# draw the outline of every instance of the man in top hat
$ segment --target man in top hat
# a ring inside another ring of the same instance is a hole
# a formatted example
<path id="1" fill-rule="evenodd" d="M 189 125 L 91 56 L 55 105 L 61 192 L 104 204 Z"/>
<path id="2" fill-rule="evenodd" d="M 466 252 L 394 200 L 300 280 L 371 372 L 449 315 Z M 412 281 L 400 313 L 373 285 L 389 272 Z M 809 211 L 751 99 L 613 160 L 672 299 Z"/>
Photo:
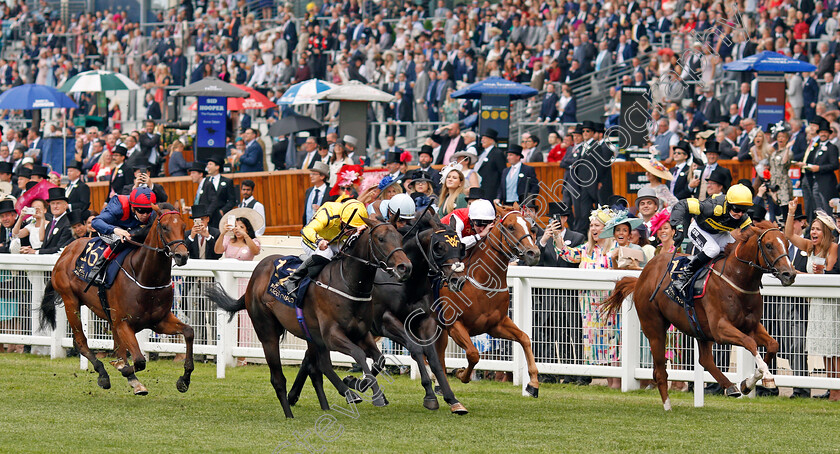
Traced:
<path id="1" fill-rule="evenodd" d="M 707 187 L 709 178 L 716 169 L 721 169 L 719 172 L 720 177 L 715 178 L 717 182 L 723 184 L 727 187 L 731 184 L 732 179 L 731 172 L 725 167 L 718 165 L 718 160 L 720 156 L 718 142 L 710 139 L 705 142 L 705 154 L 708 161 L 706 165 L 699 167 L 700 173 L 698 178 L 693 178 L 695 174 L 692 174 L 692 178 L 689 183 L 689 187 L 694 191 L 694 196 L 700 200 L 705 200 L 707 196 L 712 194 Z"/>
<path id="2" fill-rule="evenodd" d="M 571 209 L 574 205 L 580 194 L 580 188 L 575 179 L 574 175 L 571 171 L 572 167 L 579 158 L 583 142 L 582 127 L 579 125 L 575 125 L 568 130 L 567 134 L 571 136 L 573 141 L 573 145 L 567 149 L 559 164 L 561 168 L 565 169 L 564 178 L 562 189 L 562 200 L 563 204 Z M 573 212 L 569 215 L 568 222 L 569 228 L 575 229 L 575 217 Z"/>
<path id="3" fill-rule="evenodd" d="M 530 194 L 539 194 L 539 182 L 537 178 L 535 170 L 531 167 L 522 163 L 521 161 L 523 157 L 521 145 L 516 144 L 510 144 L 507 151 L 507 162 L 511 165 L 503 170 L 496 200 L 504 203 L 510 205 L 516 202 L 523 202 Z"/>
<path id="4" fill-rule="evenodd" d="M 572 196 L 574 212 L 576 212 L 574 230 L 584 232 L 588 231 L 589 225 L 588 215 L 598 202 L 599 192 L 599 181 L 606 176 L 601 174 L 598 169 L 602 167 L 600 147 L 597 143 L 596 133 L 599 129 L 595 122 L 587 120 L 580 125 L 582 140 L 580 145 L 575 147 L 569 169 L 566 173 L 567 179 L 570 183 L 570 191 L 574 190 Z M 586 161 L 582 164 L 578 161 Z"/>
<path id="5" fill-rule="evenodd" d="M 216 260 L 220 258 L 221 254 L 215 253 L 214 249 L 216 241 L 220 237 L 220 233 L 218 229 L 209 223 L 210 217 L 210 213 L 205 205 L 193 205 L 190 216 L 193 221 L 193 226 L 186 238 L 186 243 L 189 253 L 190 259 L 205 259 Z"/>
<path id="6" fill-rule="evenodd" d="M 482 152 L 478 155 L 478 160 L 473 170 L 481 176 L 482 187 L 489 196 L 495 196 L 499 193 L 499 189 L 501 182 L 502 173 L 506 167 L 506 160 L 503 154 L 496 145 L 496 141 L 498 137 L 498 133 L 495 129 L 489 128 L 481 135 L 481 140 Z"/>
<path id="7" fill-rule="evenodd" d="M 673 150 L 672 156 L 675 164 L 670 170 L 673 179 L 669 183 L 669 188 L 672 194 L 678 199 L 684 199 L 692 196 L 692 190 L 688 185 L 689 181 L 693 178 L 691 167 L 688 162 L 689 153 L 691 148 L 689 143 L 685 141 L 679 141 Z"/>
<path id="8" fill-rule="evenodd" d="M 418 160 L 419 170 L 427 173 L 432 181 L 433 190 L 437 194 L 440 189 L 439 184 L 440 176 L 439 171 L 432 167 L 434 155 L 433 152 L 433 148 L 429 145 L 422 145 L 418 154 Z"/>
<path id="9" fill-rule="evenodd" d="M 32 173 L 30 177 L 31 181 L 40 182 L 40 181 L 48 179 L 48 175 L 49 171 L 48 167 L 41 165 L 34 165 L 32 169 Z"/>
<path id="10" fill-rule="evenodd" d="M 214 157 L 209 158 L 206 166 L 207 176 L 203 181 L 200 199 L 200 203 L 207 206 L 210 214 L 210 225 L 217 225 L 225 213 L 236 206 L 237 199 L 234 186 L 233 181 L 219 174 L 224 163 L 223 157 Z"/>
<path id="11" fill-rule="evenodd" d="M 68 204 L 64 189 L 57 187 L 48 189 L 50 211 L 52 216 L 47 226 L 43 243 L 40 249 L 36 251 L 27 246 L 21 248 L 21 254 L 54 254 L 73 241 L 73 235 L 67 215 Z"/>
<path id="12" fill-rule="evenodd" d="M 31 174 L 31 170 L 25 167 L 21 167 L 18 171 L 17 185 L 19 190 L 22 195 L 27 189 L 27 185 L 30 181 Z"/>
<path id="13" fill-rule="evenodd" d="M 15 209 L 14 202 L 10 199 L 0 200 L 0 253 L 10 253 L 9 248 L 11 241 L 14 237 L 12 232 L 17 219 L 17 213 Z"/>
<path id="14" fill-rule="evenodd" d="M 725 172 L 723 167 L 718 166 L 707 179 L 707 197 L 717 194 L 722 194 L 728 189 L 731 184 L 731 175 Z"/>
<path id="15" fill-rule="evenodd" d="M 90 217 L 90 212 L 87 210 L 82 210 L 78 211 L 70 211 L 67 215 L 72 233 L 73 240 L 84 237 L 90 237 L 91 235 L 87 228 L 86 222 L 88 217 Z"/>
<path id="16" fill-rule="evenodd" d="M 115 164 L 110 176 L 110 196 L 112 196 L 120 193 L 129 182 L 127 175 L 126 167 L 125 163 L 127 154 L 127 149 L 122 145 L 117 145 L 112 152 L 112 158 Z"/>
<path id="17" fill-rule="evenodd" d="M 72 212 L 81 212 L 88 209 L 90 205 L 90 190 L 86 183 L 81 180 L 83 162 L 77 161 L 68 164 L 67 173 L 68 179 L 70 180 L 65 190 L 65 195 L 69 204 L 69 210 Z"/>
<path id="18" fill-rule="evenodd" d="M 0 191 L 2 191 L 2 186 L 8 185 L 8 189 L 7 193 L 13 197 L 18 198 L 22 191 L 17 185 L 12 183 L 12 165 L 10 162 L 0 161 Z"/>
<path id="19" fill-rule="evenodd" d="M 303 225 L 307 225 L 315 215 L 317 211 L 326 199 L 325 198 L 329 189 L 326 183 L 329 178 L 329 167 L 321 162 L 317 162 L 310 170 L 310 186 L 305 193 L 303 216 Z"/>
<path id="20" fill-rule="evenodd" d="M 358 139 L 353 136 L 349 135 L 345 135 L 342 139 L 347 155 L 351 160 L 355 164 L 366 165 L 366 161 L 364 156 L 356 156 L 356 149 L 358 146 Z"/>
<path id="21" fill-rule="evenodd" d="M 828 213 L 833 212 L 828 202 L 832 199 L 838 197 L 837 180 L 835 172 L 840 166 L 840 161 L 838 157 L 838 148 L 829 141 L 831 130 L 829 122 L 824 118 L 817 116 L 815 120 L 818 126 L 818 136 L 807 149 L 802 161 L 793 163 L 802 169 L 802 185 L 804 204 L 804 212 L 808 214 L 809 222 L 813 220 L 815 211 L 821 209 Z"/>

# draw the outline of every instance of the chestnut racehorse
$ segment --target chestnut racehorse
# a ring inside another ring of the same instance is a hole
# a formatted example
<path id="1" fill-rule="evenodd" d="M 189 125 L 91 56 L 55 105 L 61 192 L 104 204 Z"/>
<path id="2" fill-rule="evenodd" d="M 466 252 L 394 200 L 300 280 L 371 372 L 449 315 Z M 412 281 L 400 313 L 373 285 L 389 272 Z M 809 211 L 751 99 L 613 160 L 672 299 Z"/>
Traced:
<path id="1" fill-rule="evenodd" d="M 759 379 L 763 379 L 763 386 L 774 388 L 776 383 L 766 364 L 778 352 L 779 344 L 768 333 L 760 321 L 763 313 L 763 301 L 760 291 L 761 278 L 764 273 L 772 273 L 785 287 L 793 284 L 796 275 L 787 255 L 789 244 L 780 230 L 766 220 L 741 231 L 741 241 L 726 246 L 724 258 L 713 263 L 704 297 L 695 300 L 696 316 L 702 332 L 708 338 L 702 338 L 692 327 L 685 310 L 662 292 L 655 290 L 660 281 L 663 289 L 670 281 L 670 256 L 666 254 L 657 255 L 645 266 L 639 278 L 625 277 L 618 281 L 613 292 L 603 304 L 601 310 L 609 314 L 620 312 L 623 300 L 632 294 L 643 332 L 649 340 L 654 363 L 654 376 L 666 412 L 672 408 L 668 394 L 665 351 L 666 331 L 671 324 L 688 335 L 698 339 L 700 363 L 726 391 L 727 396 L 737 397 L 750 392 Z M 757 372 L 737 386 L 730 382 L 715 364 L 712 353 L 713 342 L 743 346 L 752 354 L 758 367 Z M 767 348 L 763 361 L 757 351 L 758 344 Z"/>
<path id="2" fill-rule="evenodd" d="M 329 406 L 323 391 L 323 373 L 350 404 L 360 402 L 361 398 L 342 381 L 332 369 L 329 351 L 337 351 L 348 355 L 363 368 L 365 378 L 358 392 L 372 388 L 374 405 L 385 406 L 387 402 L 366 362 L 368 356 L 374 360 L 373 369 L 377 374 L 384 365 L 383 356 L 370 333 L 373 316 L 371 297 L 374 272 L 380 268 L 385 269 L 401 281 L 407 280 L 413 268 L 401 246 L 401 237 L 392 224 L 374 219 L 364 219 L 367 226 L 357 237 L 349 240 L 342 249 L 309 286 L 306 292 L 303 314 L 307 332 L 298 321 L 295 308 L 278 302 L 267 290 L 279 255 L 268 256 L 255 267 L 243 296 L 236 301 L 217 286 L 209 287 L 205 293 L 217 306 L 233 315 L 243 309 L 247 310 L 264 351 L 271 374 L 271 382 L 287 418 L 293 418 L 289 403 L 279 350 L 280 338 L 286 331 L 308 342 L 308 346 L 304 362 L 318 365 L 310 373 L 322 409 L 328 410 Z"/>
<path id="3" fill-rule="evenodd" d="M 438 321 L 443 331 L 435 341 L 441 364 L 445 369 L 445 351 L 449 336 L 466 351 L 469 367 L 455 374 L 464 384 L 470 381 L 472 372 L 480 357 L 479 353 L 469 337 L 488 332 L 493 337 L 516 341 L 522 346 L 527 361 L 530 380 L 525 390 L 533 397 L 537 397 L 539 388 L 538 373 L 529 337 L 515 325 L 509 316 L 510 297 L 506 277 L 509 264 L 514 257 L 521 259 L 529 266 L 535 265 L 539 260 L 540 253 L 528 223 L 521 214 L 517 203 L 512 207 L 496 206 L 496 219 L 487 237 L 472 247 L 465 258 L 467 281 L 460 292 L 454 292 L 448 288 L 441 289 L 440 298 L 432 308 L 438 313 Z"/>
<path id="4" fill-rule="evenodd" d="M 92 287 L 85 291 L 88 285 L 74 274 L 76 261 L 90 239 L 81 237 L 66 247 L 56 263 L 40 307 L 42 327 L 49 325 L 54 329 L 56 324 L 56 304 L 63 300 L 67 318 L 73 332 L 75 343 L 81 354 L 90 361 L 98 374 L 98 385 L 105 389 L 110 389 L 110 379 L 102 363 L 89 349 L 80 317 L 80 308 L 84 305 L 111 325 L 117 359 L 111 362 L 128 380 L 136 395 L 146 395 L 148 391 L 134 374 L 145 369 L 146 362 L 134 334 L 146 328 L 161 334 L 183 334 L 186 345 L 186 357 L 183 374 L 175 384 L 180 393 L 188 390 L 193 369 L 193 329 L 172 314 L 173 292 L 171 273 L 173 257 L 179 267 L 187 263 L 188 253 L 184 240 L 185 225 L 180 215 L 170 204 L 153 205 L 156 216 L 150 224 L 141 247 L 128 253 L 122 265 L 122 272 L 116 278 L 111 288 L 105 291 L 108 311 L 103 308 L 96 288 Z M 127 353 L 131 354 L 133 365 L 129 365 Z"/>

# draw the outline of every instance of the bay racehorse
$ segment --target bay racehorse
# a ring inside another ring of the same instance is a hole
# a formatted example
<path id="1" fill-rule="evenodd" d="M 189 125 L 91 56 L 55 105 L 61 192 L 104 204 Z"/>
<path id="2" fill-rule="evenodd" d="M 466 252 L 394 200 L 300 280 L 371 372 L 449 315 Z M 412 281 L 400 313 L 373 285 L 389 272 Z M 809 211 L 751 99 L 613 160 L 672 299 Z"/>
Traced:
<path id="1" fill-rule="evenodd" d="M 105 389 L 110 389 L 110 378 L 102 362 L 90 351 L 80 317 L 80 307 L 86 306 L 101 319 L 108 321 L 112 329 L 116 358 L 112 363 L 128 381 L 135 394 L 144 395 L 149 392 L 134 374 L 145 369 L 146 362 L 134 334 L 146 328 L 161 334 L 183 334 L 186 345 L 186 357 L 183 376 L 177 378 L 176 387 L 181 393 L 188 390 L 193 369 L 193 329 L 171 313 L 174 292 L 171 275 L 173 258 L 179 267 L 187 263 L 188 253 L 184 240 L 185 224 L 179 213 L 169 204 L 152 205 L 156 217 L 134 238 L 146 236 L 142 243 L 131 240 L 138 248 L 128 253 L 122 265 L 122 272 L 116 278 L 111 288 L 104 291 L 105 308 L 96 287 L 88 288 L 88 284 L 74 275 L 75 262 L 91 239 L 85 238 L 77 239 L 65 248 L 55 265 L 40 306 L 42 328 L 49 324 L 54 330 L 56 323 L 56 305 L 62 300 L 78 351 L 89 360 L 98 374 L 98 385 Z M 132 357 L 133 365 L 129 365 L 128 354 Z"/>
<path id="2" fill-rule="evenodd" d="M 700 363 L 725 390 L 726 395 L 736 397 L 751 392 L 758 380 L 762 378 L 764 387 L 775 388 L 775 381 L 766 364 L 778 352 L 779 344 L 768 333 L 760 321 L 763 313 L 763 301 L 760 291 L 761 278 L 764 273 L 772 273 L 785 287 L 793 284 L 796 275 L 787 255 L 789 243 L 780 230 L 767 221 L 762 221 L 742 231 L 740 240 L 727 246 L 721 259 L 713 262 L 704 297 L 695 300 L 696 317 L 701 333 L 697 332 L 690 321 L 686 310 L 657 289 L 660 282 L 663 289 L 670 283 L 670 255 L 661 254 L 653 258 L 644 268 L 639 277 L 624 277 L 618 281 L 614 290 L 600 309 L 607 314 L 618 313 L 624 300 L 632 294 L 643 332 L 649 340 L 654 363 L 654 376 L 665 410 L 672 409 L 668 394 L 665 349 L 666 331 L 671 324 L 688 335 L 698 339 Z M 757 372 L 736 386 L 715 365 L 712 353 L 713 342 L 743 346 L 752 354 L 757 365 Z M 766 347 L 764 360 L 757 354 L 758 345 Z"/>
<path id="3" fill-rule="evenodd" d="M 271 382 L 287 418 L 293 418 L 286 390 L 286 380 L 283 374 L 279 348 L 281 336 L 287 332 L 307 341 L 308 347 L 304 360 L 316 365 L 310 374 L 322 409 L 330 409 L 323 391 L 323 373 L 350 404 L 360 402 L 361 398 L 342 381 L 332 369 L 329 351 L 337 351 L 351 356 L 355 362 L 361 365 L 365 374 L 364 384 L 357 390 L 363 392 L 368 388 L 373 389 L 373 405 L 384 406 L 387 402 L 366 362 L 367 356 L 374 360 L 373 370 L 377 373 L 384 365 L 383 357 L 370 333 L 373 316 L 371 297 L 374 271 L 384 268 L 402 282 L 410 277 L 412 266 L 401 246 L 401 237 L 393 225 L 380 219 L 364 219 L 367 226 L 357 237 L 349 239 L 331 262 L 327 264 L 305 292 L 303 312 L 304 326 L 299 323 L 295 308 L 279 302 L 267 291 L 278 255 L 266 257 L 255 267 L 243 296 L 235 301 L 218 286 L 208 288 L 206 294 L 217 306 L 232 315 L 246 308 L 257 335 L 263 346 L 266 360 L 271 372 Z"/>
<path id="4" fill-rule="evenodd" d="M 442 365 L 445 369 L 445 351 L 449 336 L 466 351 L 468 367 L 455 374 L 464 384 L 470 381 L 472 372 L 480 357 L 479 353 L 469 337 L 486 333 L 494 337 L 516 341 L 522 346 L 526 358 L 530 380 L 525 390 L 532 396 L 537 397 L 539 388 L 538 373 L 529 337 L 515 325 L 509 316 L 510 297 L 506 277 L 510 261 L 514 258 L 519 258 L 529 266 L 535 265 L 539 260 L 540 253 L 528 223 L 521 214 L 517 203 L 512 207 L 496 206 L 496 219 L 488 236 L 470 249 L 465 259 L 467 281 L 459 293 L 449 288 L 442 288 L 439 299 L 433 306 L 443 331 L 436 339 L 435 344 Z"/>
<path id="5" fill-rule="evenodd" d="M 398 282 L 381 269 L 377 271 L 372 296 L 374 313 L 371 331 L 374 336 L 388 338 L 407 349 L 418 366 L 422 385 L 425 391 L 424 407 L 435 411 L 439 406 L 432 382 L 426 367 L 426 360 L 440 385 L 444 399 L 450 406 L 451 413 L 466 414 L 467 410 L 454 396 L 433 344 L 429 342 L 421 343 L 418 339 L 431 339 L 438 329 L 431 307 L 435 299 L 435 287 L 446 286 L 458 292 L 464 282 L 464 267 L 461 261 L 464 256 L 464 247 L 453 228 L 441 223 L 432 210 L 425 210 L 417 213 L 410 226 L 404 227 L 403 247 L 413 266 L 411 276 L 406 282 Z M 289 393 L 289 399 L 292 406 L 296 402 L 313 364 L 303 364 Z M 358 379 L 349 375 L 343 381 L 354 390 L 359 387 Z"/>

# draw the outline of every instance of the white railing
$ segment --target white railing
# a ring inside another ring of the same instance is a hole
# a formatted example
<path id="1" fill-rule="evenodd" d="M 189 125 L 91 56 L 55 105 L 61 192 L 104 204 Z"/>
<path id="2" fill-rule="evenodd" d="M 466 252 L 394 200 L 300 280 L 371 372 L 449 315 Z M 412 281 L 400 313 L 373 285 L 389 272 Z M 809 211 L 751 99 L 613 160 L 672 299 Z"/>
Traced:
<path id="1" fill-rule="evenodd" d="M 652 363 L 647 342 L 640 330 L 639 320 L 629 300 L 625 301 L 615 342 L 620 347 L 620 356 L 611 364 L 588 364 L 583 353 L 586 347 L 582 339 L 581 305 L 584 298 L 602 300 L 619 278 L 636 272 L 523 267 L 513 266 L 508 273 L 508 284 L 512 292 L 511 315 L 514 321 L 531 339 L 540 373 L 622 378 L 623 391 L 638 389 L 640 380 L 652 379 Z M 263 358 L 263 351 L 244 310 L 228 323 L 228 314 L 215 308 L 203 295 L 203 286 L 218 282 L 232 297 L 242 294 L 256 262 L 190 260 L 186 267 L 174 268 L 175 298 L 173 310 L 178 317 L 192 325 L 196 332 L 194 354 L 215 356 L 217 360 L 217 378 L 224 378 L 226 367 L 235 365 L 237 357 Z M 73 343 L 63 308 L 58 308 L 57 327 L 53 332 L 38 332 L 39 307 L 46 283 L 57 256 L 1 255 L 0 260 L 0 343 L 31 345 L 36 352 L 62 358 Z M 823 388 L 840 389 L 840 379 L 825 377 L 821 358 L 813 356 L 793 367 L 795 355 L 804 355 L 804 329 L 795 334 L 789 325 L 795 321 L 781 309 L 807 303 L 812 298 L 824 298 L 829 304 L 840 304 L 840 281 L 831 275 L 798 275 L 795 286 L 783 287 L 773 277 L 765 277 L 763 291 L 765 306 L 765 325 L 778 327 L 769 331 L 782 345 L 775 381 L 781 387 Z M 714 381 L 696 362 L 696 347 L 693 340 L 682 334 L 669 334 L 669 380 L 695 381 L 695 405 L 703 404 L 702 383 Z M 529 380 L 522 348 L 507 341 L 478 336 L 472 340 L 483 352 L 477 368 L 513 372 L 514 383 L 524 387 Z M 717 363 L 733 382 L 739 382 L 755 370 L 753 359 L 744 349 L 736 347 L 733 361 L 728 360 L 729 347 L 719 349 Z M 91 349 L 113 349 L 113 342 L 106 323 L 83 307 L 81 318 Z M 143 352 L 184 353 L 185 347 L 181 336 L 162 336 L 147 330 L 136 334 Z M 412 366 L 412 377 L 417 376 L 416 365 L 403 350 L 385 339 L 381 345 L 389 364 Z M 280 348 L 285 361 L 301 361 L 306 347 L 305 341 L 287 335 Z M 447 367 L 466 367 L 465 353 L 451 341 L 446 354 Z M 334 363 L 351 363 L 352 358 L 333 352 Z M 87 369 L 87 360 L 81 357 L 80 368 Z"/>

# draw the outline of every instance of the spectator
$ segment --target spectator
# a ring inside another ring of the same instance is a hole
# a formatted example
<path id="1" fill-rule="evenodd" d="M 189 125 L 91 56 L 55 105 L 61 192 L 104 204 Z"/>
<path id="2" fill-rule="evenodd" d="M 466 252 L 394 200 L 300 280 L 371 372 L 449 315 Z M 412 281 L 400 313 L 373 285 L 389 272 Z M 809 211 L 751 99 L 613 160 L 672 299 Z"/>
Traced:
<path id="1" fill-rule="evenodd" d="M 261 220 L 257 212 L 247 208 L 238 208 L 226 213 L 223 217 L 225 231 L 223 234 L 221 242 L 217 240 L 214 246 L 214 252 L 224 256 L 224 258 L 232 258 L 242 261 L 249 261 L 253 260 L 255 256 L 259 255 L 261 248 L 260 242 L 256 238 L 254 226 L 262 227 Z M 234 219 L 234 224 L 229 221 Z"/>
<path id="2" fill-rule="evenodd" d="M 236 204 L 236 198 L 233 181 L 220 175 L 220 171 L 224 161 L 217 157 L 209 158 L 206 166 L 207 176 L 204 178 L 201 193 L 201 203 L 207 205 L 210 212 L 210 225 L 217 225 L 223 214 L 233 208 Z"/>
<path id="3" fill-rule="evenodd" d="M 544 162 L 543 153 L 537 149 L 539 148 L 540 141 L 538 136 L 528 133 L 523 134 L 521 143 L 523 148 L 522 153 L 523 157 L 521 161 L 525 163 L 540 162 Z"/>
<path id="4" fill-rule="evenodd" d="M 628 212 L 623 211 L 617 213 L 614 218 L 609 221 L 600 234 L 606 237 L 612 234 L 613 240 L 612 248 L 609 252 L 610 260 L 613 269 L 620 269 L 641 270 L 647 262 L 641 246 L 630 242 L 631 232 L 644 223 L 640 218 L 630 218 Z"/>
<path id="5" fill-rule="evenodd" d="M 70 227 L 72 231 L 72 240 L 90 236 L 87 229 L 86 222 L 90 211 L 85 210 L 81 211 L 69 212 L 67 216 L 69 221 Z"/>
<path id="6" fill-rule="evenodd" d="M 478 159 L 474 148 L 470 148 L 467 150 L 458 152 L 453 155 L 450 164 L 456 163 L 462 167 L 460 171 L 464 174 L 465 182 L 465 189 L 476 187 L 480 187 L 481 182 L 481 178 L 474 169 L 474 165 Z"/>
<path id="7" fill-rule="evenodd" d="M 309 173 L 310 181 L 310 185 L 305 194 L 305 203 L 303 213 L 303 225 L 307 225 L 311 221 L 315 214 L 322 204 L 328 188 L 326 182 L 329 177 L 329 169 L 325 163 L 318 162 L 311 168 Z"/>
<path id="8" fill-rule="evenodd" d="M 432 134 L 431 139 L 436 143 L 440 145 L 438 153 L 434 159 L 434 163 L 440 165 L 445 165 L 449 163 L 454 154 L 465 149 L 466 145 L 461 134 L 460 124 L 456 122 L 440 128 Z"/>
<path id="9" fill-rule="evenodd" d="M 465 179 L 463 173 L 458 168 L 459 166 L 448 165 L 441 170 L 441 184 L 442 188 L 438 199 L 440 202 L 440 207 L 438 215 L 442 218 L 456 209 L 467 207 L 467 201 L 464 194 L 465 188 Z"/>
<path id="10" fill-rule="evenodd" d="M 260 236 L 264 234 L 266 225 L 266 214 L 264 205 L 256 200 L 253 194 L 254 194 L 255 184 L 253 180 L 245 179 L 240 184 L 240 202 L 238 206 L 241 208 L 245 208 L 252 209 L 259 214 L 263 221 L 261 227 L 256 230 L 256 234 Z"/>
<path id="11" fill-rule="evenodd" d="M 542 102 L 539 115 L 537 119 L 538 122 L 551 122 L 560 121 L 560 117 L 557 105 L 559 98 L 555 91 L 555 87 L 553 83 L 546 84 L 546 93 Z"/>
<path id="12" fill-rule="evenodd" d="M 524 202 L 527 197 L 539 193 L 539 182 L 533 168 L 521 163 L 522 157 L 522 146 L 515 144 L 509 144 L 507 151 L 507 161 L 511 165 L 503 170 L 496 201 L 501 201 L 508 205 L 511 205 L 518 202 Z"/>
<path id="13" fill-rule="evenodd" d="M 487 194 L 498 195 L 501 183 L 502 171 L 506 168 L 505 159 L 501 151 L 496 146 L 496 141 L 498 137 L 498 132 L 494 129 L 486 129 L 481 136 L 481 144 L 482 150 L 479 155 L 475 170 L 481 178 L 482 187 Z M 441 196 L 442 203 L 445 199 Z"/>
<path id="14" fill-rule="evenodd" d="M 636 213 L 638 217 L 642 219 L 644 223 L 648 223 L 658 211 L 662 208 L 663 202 L 657 195 L 656 191 L 649 187 L 644 187 L 638 191 L 635 203 Z"/>
<path id="15" fill-rule="evenodd" d="M 3 239 L 0 243 L 0 253 L 10 253 L 10 247 L 12 240 L 14 237 L 13 230 L 18 216 L 14 206 L 14 201 L 7 199 L 0 200 L 0 239 Z"/>
<path id="16" fill-rule="evenodd" d="M 318 145 L 315 136 L 309 136 L 304 143 L 302 153 L 298 153 L 298 168 L 306 170 L 307 169 L 312 169 L 317 161 L 319 161 L 317 154 L 317 149 Z"/>
<path id="17" fill-rule="evenodd" d="M 840 166 L 840 158 L 838 158 L 838 148 L 828 140 L 832 130 L 827 120 L 817 116 L 816 120 L 819 137 L 808 148 L 801 162 L 794 163 L 802 169 L 802 186 L 804 202 L 804 210 L 813 220 L 813 213 L 819 209 L 827 212 L 831 212 L 827 202 L 834 198 L 838 197 L 836 171 Z"/>
<path id="18" fill-rule="evenodd" d="M 772 148 L 765 135 L 761 129 L 757 129 L 753 141 L 753 145 L 750 150 L 750 155 L 754 164 L 755 174 L 760 176 L 764 174 L 764 171 L 767 167 L 769 163 L 768 161 L 769 157 L 772 152 Z"/>
<path id="19" fill-rule="evenodd" d="M 169 176 L 186 176 L 189 167 L 187 164 L 183 154 L 185 149 L 184 143 L 180 139 L 174 141 L 170 147 L 167 160 Z"/>
<path id="20" fill-rule="evenodd" d="M 418 154 L 418 170 L 421 171 L 426 172 L 431 180 L 431 184 L 434 191 L 439 190 L 439 185 L 440 175 L 438 171 L 432 167 L 434 156 L 434 152 L 432 147 L 428 145 L 422 145 Z"/>
<path id="21" fill-rule="evenodd" d="M 567 84 L 563 84 L 561 90 L 561 95 L 558 101 L 558 106 L 557 108 L 560 115 L 560 123 L 573 123 L 577 122 L 576 113 L 577 107 L 577 103 L 569 85 Z"/>
<path id="22" fill-rule="evenodd" d="M 151 176 L 156 177 L 159 173 L 160 166 L 162 158 L 159 154 L 159 150 L 161 145 L 161 136 L 155 132 L 155 122 L 148 119 L 145 123 L 145 130 L 140 134 L 138 142 L 140 147 L 140 153 L 133 153 L 129 161 L 129 165 L 134 168 L 138 166 L 147 164 L 151 165 Z"/>
<path id="23" fill-rule="evenodd" d="M 718 165 L 719 153 L 718 143 L 713 140 L 707 140 L 705 146 L 705 155 L 708 163 L 704 166 L 699 166 L 699 169 L 696 168 L 692 170 L 692 177 L 694 177 L 694 170 L 700 170 L 699 178 L 692 178 L 688 186 L 695 191 L 695 197 L 702 201 L 715 192 L 711 192 L 708 183 L 709 179 L 716 170 L 719 176 L 714 181 L 718 182 L 723 186 L 728 187 L 731 183 L 732 179 L 731 172 L 725 167 Z"/>
<path id="24" fill-rule="evenodd" d="M 636 162 L 640 164 L 646 172 L 646 176 L 649 182 L 640 189 L 640 192 L 647 188 L 651 189 L 661 203 L 669 207 L 676 204 L 678 200 L 671 192 L 669 188 L 669 182 L 673 180 L 673 176 L 663 164 L 655 160 L 651 160 L 644 158 L 636 158 Z"/>
<path id="25" fill-rule="evenodd" d="M 240 164 L 239 169 L 240 172 L 260 172 L 264 170 L 264 153 L 262 148 L 258 142 L 259 132 L 253 128 L 247 128 L 242 136 L 246 143 L 245 151 L 238 159 Z"/>
<path id="26" fill-rule="evenodd" d="M 26 219 L 26 224 L 23 225 L 24 216 L 19 216 L 11 232 L 14 238 L 11 243 L 16 245 L 11 249 L 19 251 L 22 246 L 28 246 L 32 249 L 36 250 L 42 247 L 46 231 L 48 207 L 47 202 L 42 199 L 35 199 L 30 202 L 29 208 L 34 209 L 35 213 Z"/>
<path id="27" fill-rule="evenodd" d="M 209 225 L 210 216 L 206 206 L 202 205 L 194 205 L 191 211 L 190 218 L 193 219 L 193 226 L 187 235 L 186 242 L 189 253 L 190 259 L 205 259 L 216 260 L 220 258 L 221 254 L 215 252 L 215 246 L 217 239 L 221 236 L 219 231 L 216 227 Z"/>
<path id="28" fill-rule="evenodd" d="M 86 183 L 81 180 L 81 175 L 82 163 L 78 161 L 68 164 L 67 173 L 69 181 L 65 190 L 65 194 L 68 202 L 70 211 L 76 211 L 80 212 L 86 210 L 90 207 L 90 190 Z"/>
<path id="29" fill-rule="evenodd" d="M 546 158 L 546 162 L 554 162 L 558 163 L 562 161 L 564 156 L 570 145 L 573 145 L 571 134 L 561 138 L 557 132 L 552 131 L 548 135 L 548 142 L 550 149 L 547 157 Z"/>
<path id="30" fill-rule="evenodd" d="M 43 243 L 40 248 L 36 250 L 32 247 L 21 246 L 21 253 L 26 254 L 54 254 L 70 243 L 73 239 L 69 221 L 66 215 L 68 207 L 67 199 L 62 188 L 53 187 L 49 189 L 49 203 L 52 216 L 45 233 Z"/>
<path id="31" fill-rule="evenodd" d="M 671 193 L 679 200 L 691 197 L 692 191 L 689 185 L 689 181 L 693 179 L 692 170 L 687 161 L 690 150 L 690 145 L 686 141 L 681 141 L 674 147 L 672 156 L 675 164 L 671 170 L 672 178 L 669 187 Z"/>
<path id="32" fill-rule="evenodd" d="M 332 155 L 329 158 L 329 168 L 330 174 L 329 185 L 332 187 L 336 183 L 340 169 L 346 165 L 353 165 L 352 160 L 347 155 L 345 145 L 343 140 L 338 140 L 334 146 Z"/>

